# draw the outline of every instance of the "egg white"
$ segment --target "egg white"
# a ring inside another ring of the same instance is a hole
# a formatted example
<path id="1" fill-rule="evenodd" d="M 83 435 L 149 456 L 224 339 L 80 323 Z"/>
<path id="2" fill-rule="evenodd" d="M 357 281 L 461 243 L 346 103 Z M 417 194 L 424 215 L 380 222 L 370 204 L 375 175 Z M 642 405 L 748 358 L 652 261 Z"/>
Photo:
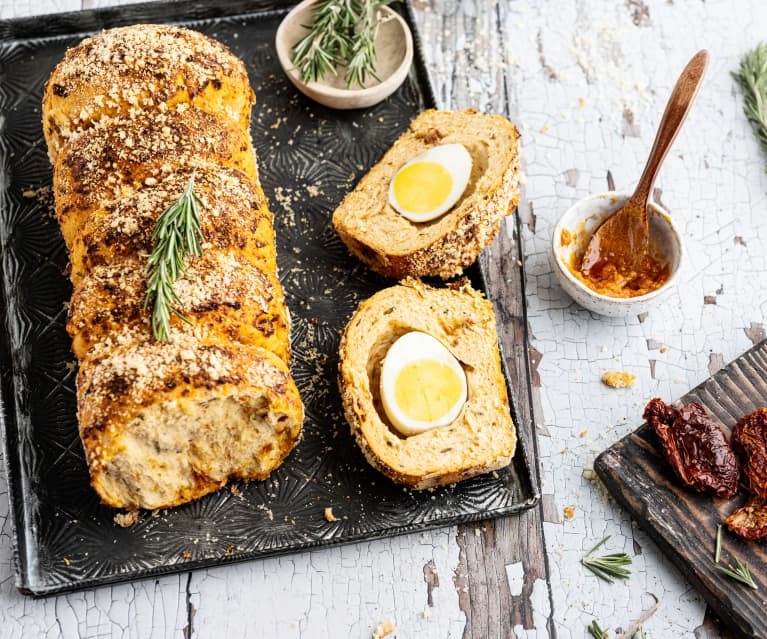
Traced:
<path id="1" fill-rule="evenodd" d="M 472 158 L 466 148 L 461 144 L 454 143 L 437 146 L 428 150 L 419 156 L 411 160 L 400 168 L 391 180 L 389 190 L 389 202 L 392 207 L 407 219 L 416 223 L 431 221 L 443 215 L 456 204 L 467 187 L 472 169 Z M 409 210 L 397 200 L 394 185 L 397 177 L 402 170 L 418 162 L 436 162 L 445 168 L 452 177 L 452 188 L 447 197 L 438 207 L 428 212 L 418 213 Z"/>
<path id="2" fill-rule="evenodd" d="M 383 361 L 380 380 L 380 390 L 383 406 L 387 416 L 394 427 L 404 436 L 414 435 L 450 424 L 458 417 L 467 399 L 467 382 L 465 373 L 457 359 L 447 350 L 443 344 L 430 335 L 417 331 L 412 331 L 398 338 L 389 349 Z M 461 392 L 458 400 L 450 410 L 440 419 L 432 421 L 421 421 L 410 418 L 401 411 L 396 402 L 395 395 L 395 384 L 398 374 L 409 363 L 425 359 L 433 360 L 448 365 L 458 376 L 461 386 Z"/>

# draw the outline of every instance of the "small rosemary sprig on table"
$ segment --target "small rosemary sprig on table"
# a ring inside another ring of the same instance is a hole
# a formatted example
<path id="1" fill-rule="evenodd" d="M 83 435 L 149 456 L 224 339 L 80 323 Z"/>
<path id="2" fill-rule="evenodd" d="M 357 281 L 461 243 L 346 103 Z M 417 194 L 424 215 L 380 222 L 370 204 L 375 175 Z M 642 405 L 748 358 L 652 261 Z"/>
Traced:
<path id="1" fill-rule="evenodd" d="M 347 87 L 351 88 L 355 84 L 363 87 L 368 75 L 375 77 L 375 40 L 380 22 L 377 11 L 397 0 L 318 0 L 312 9 L 313 23 L 305 26 L 310 31 L 293 46 L 293 62 L 299 71 L 304 82 L 317 81 L 329 73 L 335 73 L 338 66 L 345 66 Z"/>
<path id="2" fill-rule="evenodd" d="M 592 620 L 591 625 L 587 627 L 589 634 L 595 639 L 605 639 L 607 636 L 607 631 L 603 630 L 600 626 L 596 620 Z"/>
<path id="3" fill-rule="evenodd" d="M 632 560 L 626 553 L 614 553 L 597 557 L 592 556 L 595 551 L 608 541 L 607 540 L 611 537 L 608 535 L 595 545 L 581 560 L 582 564 L 600 578 L 608 582 L 613 583 L 615 579 L 626 579 L 632 574 L 625 566 L 631 565 Z"/>
<path id="4" fill-rule="evenodd" d="M 744 112 L 747 117 L 756 127 L 755 133 L 758 139 L 767 147 L 767 43 L 761 43 L 742 58 L 736 78 L 739 82 L 744 95 Z"/>
<path id="5" fill-rule="evenodd" d="M 144 307 L 152 306 L 151 324 L 153 335 L 157 341 L 166 341 L 170 339 L 170 319 L 172 315 L 188 323 L 190 322 L 180 311 L 178 298 L 173 287 L 174 282 L 186 272 L 185 258 L 189 256 L 200 256 L 202 252 L 201 244 L 203 239 L 200 218 L 200 210 L 204 205 L 200 199 L 194 192 L 194 176 L 193 174 L 186 188 L 178 200 L 166 208 L 157 220 L 152 236 L 153 249 L 148 258 L 147 269 L 147 288 Z"/>
<path id="6" fill-rule="evenodd" d="M 718 565 L 720 561 L 722 548 L 722 527 L 720 524 L 717 529 L 714 560 L 716 568 L 724 574 L 731 578 L 744 584 L 754 589 L 758 589 L 758 587 L 752 578 L 747 564 L 741 561 L 730 553 L 733 562 L 727 567 Z"/>

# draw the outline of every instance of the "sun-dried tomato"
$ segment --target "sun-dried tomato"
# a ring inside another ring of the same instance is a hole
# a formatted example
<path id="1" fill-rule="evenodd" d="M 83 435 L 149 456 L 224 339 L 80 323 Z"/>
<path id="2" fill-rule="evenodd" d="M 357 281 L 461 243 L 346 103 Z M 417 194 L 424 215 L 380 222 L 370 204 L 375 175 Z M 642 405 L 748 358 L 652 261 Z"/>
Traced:
<path id="1" fill-rule="evenodd" d="M 767 500 L 759 497 L 752 497 L 747 504 L 730 515 L 726 521 L 727 526 L 731 531 L 739 536 L 749 540 L 758 540 L 767 539 Z"/>
<path id="2" fill-rule="evenodd" d="M 734 453 L 723 431 L 707 414 L 704 408 L 696 403 L 688 403 L 678 410 L 655 397 L 646 406 L 643 417 L 653 427 L 661 442 L 666 458 L 684 484 L 700 492 L 709 492 L 719 497 L 728 498 L 734 496 L 738 491 L 739 471 Z"/>
<path id="3" fill-rule="evenodd" d="M 733 447 L 741 454 L 747 487 L 752 494 L 767 499 L 767 409 L 759 408 L 754 412 L 741 418 L 738 422 L 733 432 Z"/>

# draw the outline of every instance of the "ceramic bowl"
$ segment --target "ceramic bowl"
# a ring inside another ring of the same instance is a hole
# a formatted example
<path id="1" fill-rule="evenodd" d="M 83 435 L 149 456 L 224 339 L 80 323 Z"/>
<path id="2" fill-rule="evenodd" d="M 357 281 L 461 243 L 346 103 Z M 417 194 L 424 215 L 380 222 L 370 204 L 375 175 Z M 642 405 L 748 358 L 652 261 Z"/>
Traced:
<path id="1" fill-rule="evenodd" d="M 656 203 L 650 203 L 650 235 L 662 254 L 670 261 L 670 278 L 660 287 L 644 295 L 631 298 L 614 298 L 595 292 L 574 276 L 568 267 L 575 253 L 583 250 L 592 234 L 604 220 L 620 208 L 631 194 L 618 192 L 607 192 L 590 196 L 577 202 L 565 212 L 555 228 L 552 240 L 552 251 L 557 277 L 564 290 L 581 306 L 600 315 L 615 317 L 623 317 L 644 312 L 665 299 L 677 283 L 684 252 L 681 236 L 667 212 Z M 567 244 L 562 243 L 564 230 L 568 230 L 572 238 Z"/>
<path id="2" fill-rule="evenodd" d="M 413 39 L 409 27 L 399 14 L 387 7 L 382 8 L 383 17 L 376 39 L 376 74 L 380 80 L 370 77 L 365 88 L 347 88 L 342 68 L 340 75 L 327 75 L 318 82 L 304 83 L 292 61 L 292 46 L 308 32 L 304 25 L 312 23 L 312 6 L 316 0 L 304 0 L 288 13 L 278 28 L 276 35 L 276 49 L 280 64 L 292 83 L 304 94 L 323 105 L 338 109 L 350 109 L 365 108 L 381 102 L 395 91 L 407 77 L 413 58 Z"/>

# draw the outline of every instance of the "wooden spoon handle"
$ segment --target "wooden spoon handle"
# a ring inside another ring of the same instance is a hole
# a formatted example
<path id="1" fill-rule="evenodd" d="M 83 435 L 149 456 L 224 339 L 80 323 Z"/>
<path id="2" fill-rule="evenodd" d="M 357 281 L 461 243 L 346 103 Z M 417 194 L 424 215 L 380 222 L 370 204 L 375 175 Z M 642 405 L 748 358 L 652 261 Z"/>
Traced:
<path id="1" fill-rule="evenodd" d="M 698 92 L 708 65 L 709 56 L 707 50 L 700 50 L 690 61 L 681 74 L 672 92 L 661 120 L 653 146 L 641 177 L 638 183 L 632 199 L 641 199 L 646 203 L 660 168 L 690 110 L 692 104 Z"/>

